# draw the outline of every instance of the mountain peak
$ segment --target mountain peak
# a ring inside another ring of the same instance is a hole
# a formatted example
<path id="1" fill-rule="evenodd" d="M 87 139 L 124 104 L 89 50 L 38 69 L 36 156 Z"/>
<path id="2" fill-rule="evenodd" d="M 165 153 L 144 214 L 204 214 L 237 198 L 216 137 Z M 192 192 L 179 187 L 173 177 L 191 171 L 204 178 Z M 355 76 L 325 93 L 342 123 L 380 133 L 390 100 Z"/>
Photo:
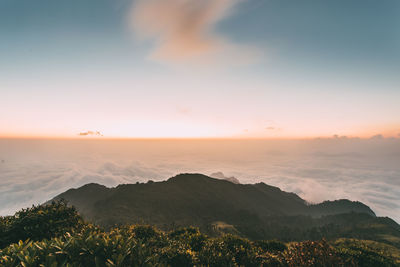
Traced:
<path id="1" fill-rule="evenodd" d="M 83 216 L 92 221 L 104 226 L 111 226 L 115 224 L 136 223 L 151 224 L 166 228 L 170 225 L 179 226 L 187 226 L 192 225 L 202 227 L 207 231 L 216 222 L 222 222 L 227 225 L 232 225 L 236 230 L 249 237 L 267 237 L 268 227 L 277 228 L 293 223 L 297 220 L 306 220 L 310 226 L 320 224 L 318 221 L 321 216 L 340 216 L 340 214 L 353 212 L 366 214 L 362 218 L 372 218 L 376 216 L 369 207 L 359 202 L 354 202 L 347 200 L 329 201 L 314 205 L 310 205 L 296 194 L 283 191 L 277 187 L 271 186 L 264 183 L 250 184 L 236 184 L 226 180 L 213 178 L 199 173 L 183 173 L 170 178 L 166 181 L 146 183 L 120 185 L 114 188 L 108 188 L 99 184 L 91 183 L 76 189 L 69 190 L 54 199 L 66 199 L 70 204 L 74 205 Z M 256 234 L 248 232 L 249 226 L 258 228 L 261 232 Z M 322 222 L 334 221 L 336 217 L 330 217 L 330 219 L 323 219 Z"/>

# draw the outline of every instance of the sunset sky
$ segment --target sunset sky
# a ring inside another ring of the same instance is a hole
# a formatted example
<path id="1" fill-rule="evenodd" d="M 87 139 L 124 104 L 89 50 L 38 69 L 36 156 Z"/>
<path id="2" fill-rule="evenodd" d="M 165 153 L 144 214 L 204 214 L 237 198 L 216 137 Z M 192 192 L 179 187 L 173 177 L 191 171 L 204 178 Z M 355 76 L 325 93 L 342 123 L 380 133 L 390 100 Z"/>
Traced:
<path id="1" fill-rule="evenodd" d="M 367 137 L 379 134 L 389 137 L 400 137 L 400 1 L 394 0 L 109 0 L 0 0 L 0 137 L 76 137 L 82 132 L 82 138 L 98 137 L 96 130 L 106 137 L 152 138 L 181 137 L 285 138 L 324 137 L 336 135 Z"/>

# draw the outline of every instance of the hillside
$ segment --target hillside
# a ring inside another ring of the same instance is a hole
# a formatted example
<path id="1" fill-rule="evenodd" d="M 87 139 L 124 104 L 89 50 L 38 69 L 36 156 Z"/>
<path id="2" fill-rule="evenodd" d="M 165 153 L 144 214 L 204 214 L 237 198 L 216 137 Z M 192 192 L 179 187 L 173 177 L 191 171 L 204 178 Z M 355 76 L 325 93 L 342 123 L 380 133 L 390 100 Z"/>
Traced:
<path id="1" fill-rule="evenodd" d="M 138 225 L 128 225 L 106 230 L 98 226 L 85 222 L 73 207 L 69 207 L 63 200 L 45 205 L 36 206 L 18 211 L 14 216 L 0 217 L 0 266 L 97 266 L 101 267 L 122 266 L 126 267 L 139 266 L 149 267 L 154 266 L 180 266 L 184 267 L 199 266 L 279 266 L 283 267 L 294 266 L 306 266 L 310 267 L 331 266 L 339 267 L 380 266 L 394 267 L 400 265 L 400 249 L 389 245 L 373 241 L 353 239 L 320 240 L 286 243 L 275 240 L 261 240 L 253 241 L 233 235 L 224 235 L 217 237 L 210 237 L 193 227 L 180 228 L 170 231 L 162 231 L 152 226 Z"/>
<path id="2" fill-rule="evenodd" d="M 362 203 L 345 200 L 329 201 L 314 205 L 310 205 L 294 193 L 285 192 L 276 187 L 270 186 L 263 183 L 253 184 L 235 184 L 228 181 L 211 178 L 200 174 L 181 174 L 162 182 L 154 182 L 120 185 L 114 188 L 109 188 L 96 184 L 89 184 L 77 189 L 71 189 L 57 196 L 55 200 L 64 199 L 77 208 L 80 213 L 88 220 L 107 227 L 117 224 L 127 224 L 138 223 L 155 225 L 163 229 L 168 230 L 183 226 L 196 226 L 208 234 L 217 235 L 222 232 L 229 232 L 253 239 L 268 239 L 277 238 L 285 241 L 345 237 L 349 238 L 353 237 L 380 241 L 395 245 L 400 245 L 400 226 L 389 218 L 378 218 L 370 208 Z"/>

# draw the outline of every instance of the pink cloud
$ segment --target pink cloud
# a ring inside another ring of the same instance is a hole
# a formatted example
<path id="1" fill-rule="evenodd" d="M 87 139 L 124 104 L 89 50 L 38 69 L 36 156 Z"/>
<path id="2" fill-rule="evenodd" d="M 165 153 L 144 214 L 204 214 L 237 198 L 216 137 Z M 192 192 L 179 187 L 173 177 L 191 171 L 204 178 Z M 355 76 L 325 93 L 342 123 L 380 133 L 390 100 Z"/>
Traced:
<path id="1" fill-rule="evenodd" d="M 132 13 L 131 21 L 136 34 L 140 39 L 149 39 L 154 41 L 155 45 L 150 55 L 151 59 L 159 61 L 170 62 L 204 61 L 219 55 L 225 55 L 228 53 L 233 53 L 246 57 L 254 54 L 254 49 L 247 49 L 242 46 L 237 45 L 227 40 L 215 32 L 215 27 L 218 22 L 230 14 L 239 1 L 235 0 L 139 0 L 134 6 Z M 242 53 L 237 53 L 238 48 Z"/>

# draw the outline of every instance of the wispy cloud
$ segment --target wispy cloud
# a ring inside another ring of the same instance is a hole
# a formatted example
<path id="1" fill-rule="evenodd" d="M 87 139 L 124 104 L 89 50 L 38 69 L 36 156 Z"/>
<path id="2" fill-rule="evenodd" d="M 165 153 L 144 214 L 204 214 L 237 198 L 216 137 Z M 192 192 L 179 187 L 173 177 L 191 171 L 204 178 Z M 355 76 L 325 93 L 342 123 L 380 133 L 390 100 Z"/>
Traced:
<path id="1" fill-rule="evenodd" d="M 88 131 L 84 132 L 81 132 L 77 135 L 82 136 L 103 136 L 103 134 L 101 132 L 97 131 Z"/>
<path id="2" fill-rule="evenodd" d="M 275 121 L 271 120 L 268 120 L 266 121 L 267 125 L 265 128 L 266 130 L 271 131 L 280 131 L 282 130 Z"/>
<path id="3" fill-rule="evenodd" d="M 381 134 L 378 134 L 373 136 L 369 139 L 374 140 L 379 140 L 384 138 L 385 137 Z"/>
<path id="4" fill-rule="evenodd" d="M 226 180 L 235 184 L 240 184 L 240 182 L 237 178 L 233 176 L 229 177 L 230 176 L 225 176 L 224 173 L 220 172 L 216 172 L 209 175 L 209 176 L 213 178 L 219 179 Z"/>
<path id="5" fill-rule="evenodd" d="M 242 51 L 236 55 L 244 55 L 246 58 L 254 52 L 227 40 L 215 31 L 216 24 L 231 13 L 234 8 L 239 2 L 238 0 L 138 0 L 134 5 L 131 20 L 134 29 L 136 33 L 140 38 L 154 40 L 155 46 L 149 58 L 159 61 L 170 62 L 204 62 L 216 56 L 223 56 L 228 53 Z"/>
<path id="6" fill-rule="evenodd" d="M 177 108 L 177 112 L 182 115 L 188 115 L 192 112 L 191 108 L 184 106 L 178 106 Z"/>

